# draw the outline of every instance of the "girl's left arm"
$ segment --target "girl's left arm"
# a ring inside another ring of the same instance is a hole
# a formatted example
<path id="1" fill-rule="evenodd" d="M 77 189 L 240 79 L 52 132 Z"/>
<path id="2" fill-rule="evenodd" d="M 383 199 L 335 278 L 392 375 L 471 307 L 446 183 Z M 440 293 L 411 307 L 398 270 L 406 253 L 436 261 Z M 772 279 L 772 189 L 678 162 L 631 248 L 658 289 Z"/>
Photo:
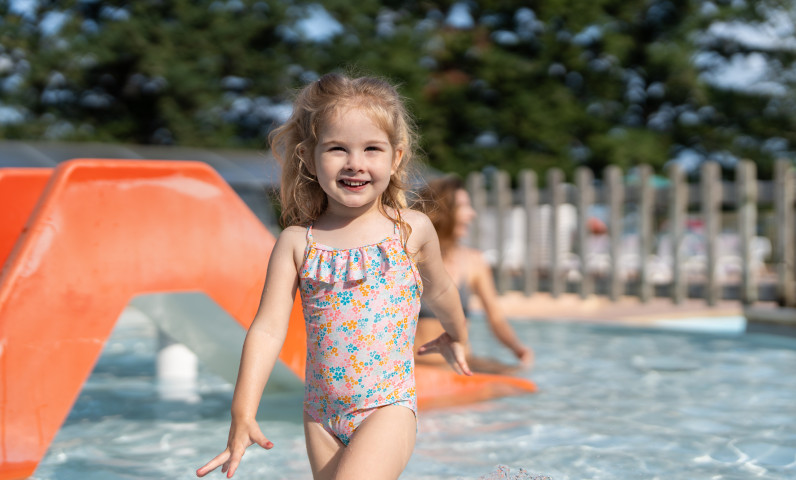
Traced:
<path id="1" fill-rule="evenodd" d="M 439 320 L 445 332 L 436 339 L 420 347 L 417 352 L 420 355 L 440 353 L 458 374 L 472 375 L 466 360 L 467 330 L 465 317 L 457 288 L 445 269 L 436 232 L 431 222 L 425 214 L 411 210 L 404 213 L 404 217 L 413 228 L 409 243 L 409 249 L 414 255 L 424 286 L 424 301 Z"/>
<path id="2" fill-rule="evenodd" d="M 527 347 L 521 342 L 503 314 L 498 303 L 498 293 L 495 286 L 490 266 L 486 261 L 480 251 L 474 250 L 467 250 L 466 260 L 472 275 L 470 281 L 473 291 L 481 301 L 490 327 L 497 338 L 508 348 L 512 350 L 523 366 L 530 366 L 533 360 L 533 351 Z"/>

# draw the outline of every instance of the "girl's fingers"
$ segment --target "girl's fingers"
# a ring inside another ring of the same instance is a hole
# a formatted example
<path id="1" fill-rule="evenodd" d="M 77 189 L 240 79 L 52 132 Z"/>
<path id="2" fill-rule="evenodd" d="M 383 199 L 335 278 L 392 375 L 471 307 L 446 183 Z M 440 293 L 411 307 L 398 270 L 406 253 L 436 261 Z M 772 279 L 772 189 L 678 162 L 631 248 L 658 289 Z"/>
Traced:
<path id="1" fill-rule="evenodd" d="M 231 478 L 234 474 L 238 467 L 247 447 L 252 444 L 255 443 L 265 449 L 269 449 L 273 448 L 274 444 L 266 438 L 258 428 L 251 432 L 248 443 L 240 444 L 236 442 L 229 442 L 234 446 L 225 448 L 225 451 L 218 455 L 205 465 L 200 468 L 196 471 L 197 476 L 202 477 L 220 466 L 222 473 L 226 473 L 227 478 Z"/>
<path id="2" fill-rule="evenodd" d="M 424 355 L 432 353 L 440 353 L 457 374 L 466 375 L 472 375 L 466 360 L 463 346 L 457 342 L 452 342 L 444 334 L 439 337 L 425 344 L 418 349 L 418 355 Z"/>
<path id="3" fill-rule="evenodd" d="M 438 344 L 440 339 L 436 339 L 423 345 L 418 349 L 418 355 L 424 355 L 432 353 L 441 353 Z"/>
<path id="4" fill-rule="evenodd" d="M 462 372 L 460 373 L 467 376 L 471 376 L 473 374 L 469 367 L 469 366 L 465 358 L 460 358 L 458 362 L 457 362 Z"/>
<path id="5" fill-rule="evenodd" d="M 196 473 L 198 477 L 202 477 L 213 470 L 214 470 L 219 466 L 226 463 L 229 458 L 229 449 L 226 449 L 225 451 L 218 455 L 209 462 L 203 466 L 198 469 Z"/>
<path id="6" fill-rule="evenodd" d="M 227 478 L 232 478 L 243 456 L 243 452 L 239 453 L 235 452 L 231 454 L 229 461 L 227 465 Z"/>
<path id="7" fill-rule="evenodd" d="M 254 442 L 260 446 L 261 447 L 268 450 L 269 449 L 273 448 L 274 444 L 265 437 L 265 436 L 261 434 L 259 435 L 258 435 L 253 438 Z"/>
<path id="8" fill-rule="evenodd" d="M 459 374 L 470 376 L 472 373 L 469 368 L 464 351 L 460 344 L 456 344 L 455 346 L 451 345 L 450 348 L 450 355 L 448 359 L 449 364 L 453 366 L 455 371 Z"/>

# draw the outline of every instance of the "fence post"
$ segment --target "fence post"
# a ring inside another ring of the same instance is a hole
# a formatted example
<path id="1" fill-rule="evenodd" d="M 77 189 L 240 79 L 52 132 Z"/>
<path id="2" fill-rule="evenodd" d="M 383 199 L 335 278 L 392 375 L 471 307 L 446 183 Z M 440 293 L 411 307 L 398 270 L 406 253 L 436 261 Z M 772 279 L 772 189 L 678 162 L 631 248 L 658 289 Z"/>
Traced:
<path id="1" fill-rule="evenodd" d="M 757 193 L 756 164 L 744 159 L 736 164 L 736 180 L 738 223 L 741 251 L 742 270 L 740 299 L 743 304 L 751 304 L 757 301 L 758 295 L 757 272 L 753 269 L 751 252 L 753 240 L 756 234 L 757 212 Z"/>
<path id="2" fill-rule="evenodd" d="M 787 210 L 790 218 L 789 224 L 790 230 L 790 252 L 788 256 L 789 262 L 786 264 L 790 266 L 789 280 L 790 282 L 787 287 L 791 295 L 790 302 L 785 304 L 790 307 L 796 307 L 796 204 L 793 203 L 796 201 L 796 169 L 792 168 L 793 164 L 791 163 L 791 168 L 788 169 L 788 185 L 791 192 L 788 197 L 790 199 L 789 206 Z"/>
<path id="3" fill-rule="evenodd" d="M 506 223 L 510 214 L 511 200 L 511 194 L 509 176 L 507 172 L 500 170 L 494 172 L 492 187 L 493 204 L 496 208 L 497 260 L 497 289 L 500 294 L 505 293 L 508 288 L 508 275 L 506 263 L 506 256 L 507 234 Z"/>
<path id="4" fill-rule="evenodd" d="M 652 170 L 649 165 L 638 165 L 639 181 L 639 193 L 640 197 L 639 212 L 639 257 L 640 297 L 641 301 L 645 303 L 649 301 L 652 296 L 652 285 L 650 279 L 649 265 L 647 261 L 652 249 L 653 199 L 653 194 L 651 182 Z"/>
<path id="5" fill-rule="evenodd" d="M 594 198 L 593 183 L 593 175 L 591 170 L 585 167 L 578 167 L 576 170 L 576 183 L 578 195 L 578 199 L 577 212 L 578 216 L 577 233 L 577 250 L 580 261 L 580 271 L 581 275 L 580 288 L 580 294 L 581 298 L 586 298 L 593 293 L 593 280 L 587 268 L 589 229 L 589 221 L 588 212 Z"/>
<path id="6" fill-rule="evenodd" d="M 777 295 L 778 301 L 785 306 L 796 306 L 796 283 L 794 279 L 794 211 L 794 185 L 793 170 L 788 160 L 780 159 L 775 162 L 775 210 L 777 230 L 776 261 L 778 280 L 777 284 L 778 288 Z"/>
<path id="7" fill-rule="evenodd" d="M 709 306 L 714 306 L 719 298 L 719 285 L 717 281 L 717 239 L 720 228 L 720 218 L 721 188 L 718 163 L 710 161 L 702 164 L 701 171 L 702 210 L 704 221 L 704 233 L 706 245 L 707 260 L 706 269 L 705 298 Z"/>
<path id="8" fill-rule="evenodd" d="M 524 292 L 527 297 L 536 292 L 538 288 L 538 246 L 534 240 L 537 232 L 539 228 L 538 223 L 538 197 L 537 176 L 535 172 L 530 170 L 522 170 L 519 175 L 520 186 L 522 194 L 522 199 L 525 215 L 525 222 L 526 226 L 525 239 L 524 280 Z"/>
<path id="9" fill-rule="evenodd" d="M 669 204 L 669 212 L 670 232 L 673 251 L 673 272 L 671 297 L 674 304 L 681 304 L 686 296 L 687 285 L 685 279 L 683 265 L 684 258 L 682 246 L 685 236 L 685 229 L 688 198 L 688 188 L 682 168 L 674 162 L 669 168 L 670 189 Z"/>
<path id="10" fill-rule="evenodd" d="M 483 250 L 482 234 L 479 219 L 484 217 L 486 210 L 486 195 L 484 181 L 484 175 L 480 172 L 471 172 L 466 178 L 467 189 L 471 198 L 472 205 L 477 215 L 476 221 L 472 222 L 469 233 L 470 237 L 470 246 L 475 249 Z"/>
<path id="11" fill-rule="evenodd" d="M 611 269 L 610 288 L 609 295 L 612 301 L 617 301 L 624 292 L 624 280 L 621 276 L 619 270 L 619 262 L 623 224 L 623 216 L 624 188 L 621 169 L 613 164 L 605 168 L 606 187 L 609 198 L 609 233 L 610 239 Z"/>
<path id="12" fill-rule="evenodd" d="M 549 250 L 550 258 L 550 270 L 551 294 L 553 298 L 558 298 L 563 291 L 563 283 L 564 277 L 560 274 L 561 264 L 561 259 L 559 253 L 559 245 L 561 244 L 560 219 L 560 207 L 563 203 L 563 189 L 561 185 L 563 178 L 563 171 L 558 168 L 550 168 L 547 173 L 547 186 L 550 193 L 550 246 Z"/>

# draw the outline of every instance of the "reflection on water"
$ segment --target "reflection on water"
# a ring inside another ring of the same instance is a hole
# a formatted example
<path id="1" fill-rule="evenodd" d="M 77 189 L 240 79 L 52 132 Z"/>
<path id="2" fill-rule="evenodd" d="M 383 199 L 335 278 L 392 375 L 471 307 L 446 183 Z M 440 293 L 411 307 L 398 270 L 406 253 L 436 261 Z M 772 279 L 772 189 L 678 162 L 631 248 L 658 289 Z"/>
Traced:
<path id="1" fill-rule="evenodd" d="M 796 475 L 796 339 L 761 335 L 700 334 L 546 322 L 516 322 L 517 333 L 536 350 L 536 365 L 529 375 L 539 386 L 538 394 L 421 413 L 417 447 L 402 479 L 457 479 L 550 478 L 554 480 L 610 479 L 791 479 Z M 119 323 L 95 369 L 33 478 L 39 480 L 66 479 L 193 479 L 195 469 L 223 449 L 227 435 L 232 386 L 201 369 L 196 390 L 202 401 L 193 403 L 159 400 L 154 376 L 157 339 L 153 325 L 134 316 L 125 316 Z M 276 446 L 272 451 L 250 448 L 236 478 L 310 479 L 301 420 L 301 393 L 272 396 L 261 407 L 261 426 Z M 510 353 L 500 350 L 479 319 L 474 319 L 472 336 L 476 352 L 492 351 L 497 358 L 510 362 Z"/>

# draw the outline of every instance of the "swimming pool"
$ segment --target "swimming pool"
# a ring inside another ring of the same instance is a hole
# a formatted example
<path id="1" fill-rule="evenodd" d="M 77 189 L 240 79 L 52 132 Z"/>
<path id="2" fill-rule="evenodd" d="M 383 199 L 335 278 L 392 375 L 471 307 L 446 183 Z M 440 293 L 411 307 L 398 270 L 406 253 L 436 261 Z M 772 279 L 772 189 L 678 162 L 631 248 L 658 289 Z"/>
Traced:
<path id="1" fill-rule="evenodd" d="M 529 375 L 541 389 L 537 394 L 421 413 L 417 447 L 402 479 L 452 479 L 505 478 L 494 473 L 499 464 L 560 480 L 605 479 L 795 479 L 796 473 L 796 339 L 757 334 L 683 332 L 552 321 L 515 322 L 517 333 L 536 350 L 536 366 Z M 232 385 L 201 369 L 196 391 L 201 402 L 169 401 L 159 399 L 155 372 L 156 329 L 148 322 L 132 315 L 123 315 L 91 376 L 33 478 L 39 480 L 70 479 L 112 479 L 195 478 L 194 470 L 221 450 L 226 440 Z M 300 421 L 301 393 L 272 396 L 261 406 L 263 430 L 277 446 L 269 452 L 250 448 L 236 478 L 310 479 Z M 474 318 L 471 336 L 477 351 L 495 351 L 497 357 L 509 361 L 508 353 L 499 350 L 479 318 Z"/>

